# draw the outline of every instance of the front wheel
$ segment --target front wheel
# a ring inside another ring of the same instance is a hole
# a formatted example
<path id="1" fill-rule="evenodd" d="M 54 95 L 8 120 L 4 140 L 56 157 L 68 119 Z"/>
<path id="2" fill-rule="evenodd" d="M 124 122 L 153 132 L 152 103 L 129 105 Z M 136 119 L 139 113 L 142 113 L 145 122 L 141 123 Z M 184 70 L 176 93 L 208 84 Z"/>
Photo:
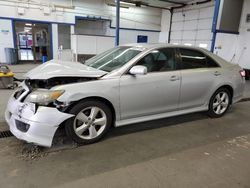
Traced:
<path id="1" fill-rule="evenodd" d="M 90 144 L 99 141 L 105 134 L 111 126 L 112 122 L 112 114 L 110 108 L 105 104 L 101 102 L 92 100 L 90 101 L 83 101 L 74 106 L 70 111 L 71 114 L 75 114 L 75 117 L 72 118 L 66 121 L 65 126 L 66 134 L 74 141 L 79 144 Z"/>
<path id="2" fill-rule="evenodd" d="M 217 90 L 211 98 L 210 100 L 209 107 L 208 115 L 213 118 L 217 118 L 221 117 L 226 113 L 230 106 L 232 97 L 228 89 L 224 88 L 221 88 Z"/>

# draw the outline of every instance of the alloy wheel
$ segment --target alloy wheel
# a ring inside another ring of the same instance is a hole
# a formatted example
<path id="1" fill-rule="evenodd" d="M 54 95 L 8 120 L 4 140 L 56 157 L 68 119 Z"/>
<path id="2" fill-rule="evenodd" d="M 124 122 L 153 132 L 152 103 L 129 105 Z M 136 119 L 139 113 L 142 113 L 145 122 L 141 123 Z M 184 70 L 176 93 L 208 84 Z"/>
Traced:
<path id="1" fill-rule="evenodd" d="M 107 116 L 104 111 L 100 108 L 95 106 L 90 106 L 92 107 L 88 107 L 80 111 L 75 117 L 73 127 L 76 134 L 79 137 L 87 140 L 96 138 L 97 137 L 104 131 L 107 124 Z"/>
<path id="2" fill-rule="evenodd" d="M 229 97 L 227 93 L 223 91 L 224 92 L 219 92 L 215 97 L 213 101 L 213 110 L 215 114 L 220 115 L 224 113 L 227 109 L 229 105 Z"/>

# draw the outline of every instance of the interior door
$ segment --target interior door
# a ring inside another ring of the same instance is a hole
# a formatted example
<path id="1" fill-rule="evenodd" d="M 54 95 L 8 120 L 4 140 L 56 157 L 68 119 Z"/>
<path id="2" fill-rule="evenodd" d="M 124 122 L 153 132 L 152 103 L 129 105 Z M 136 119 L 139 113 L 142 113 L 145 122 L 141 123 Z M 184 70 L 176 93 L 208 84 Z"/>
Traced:
<path id="1" fill-rule="evenodd" d="M 179 55 L 181 62 L 181 76 L 182 80 L 181 83 L 180 100 L 179 109 L 185 109 L 199 107 L 203 105 L 209 101 L 211 93 L 217 80 L 220 79 L 221 74 L 219 65 L 209 57 L 197 50 L 189 49 L 181 48 L 183 49 L 179 49 Z"/>
<path id="2" fill-rule="evenodd" d="M 121 119 L 127 119 L 149 115 L 157 114 L 165 112 L 174 111 L 178 109 L 179 96 L 180 88 L 180 71 L 176 70 L 175 51 L 173 48 L 163 49 L 154 50 L 140 60 L 136 65 L 142 65 L 148 68 L 148 73 L 144 75 L 134 75 L 126 74 L 120 77 L 120 97 Z"/>

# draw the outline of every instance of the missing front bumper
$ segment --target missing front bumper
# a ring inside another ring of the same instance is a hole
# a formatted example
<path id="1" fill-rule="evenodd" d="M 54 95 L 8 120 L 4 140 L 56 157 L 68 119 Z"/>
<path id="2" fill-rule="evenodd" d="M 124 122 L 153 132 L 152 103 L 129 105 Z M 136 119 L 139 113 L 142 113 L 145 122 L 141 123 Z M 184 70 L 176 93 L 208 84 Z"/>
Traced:
<path id="1" fill-rule="evenodd" d="M 54 135 L 59 125 L 66 120 L 74 116 L 74 115 L 61 112 L 57 109 L 52 107 L 39 106 L 35 112 L 29 104 L 21 102 L 17 100 L 13 97 L 11 97 L 8 104 L 5 114 L 5 119 L 8 124 L 13 135 L 19 139 L 22 140 L 39 145 L 47 147 L 51 147 Z M 16 124 L 18 123 L 23 125 L 22 127 L 24 129 L 20 130 L 20 125 Z"/>

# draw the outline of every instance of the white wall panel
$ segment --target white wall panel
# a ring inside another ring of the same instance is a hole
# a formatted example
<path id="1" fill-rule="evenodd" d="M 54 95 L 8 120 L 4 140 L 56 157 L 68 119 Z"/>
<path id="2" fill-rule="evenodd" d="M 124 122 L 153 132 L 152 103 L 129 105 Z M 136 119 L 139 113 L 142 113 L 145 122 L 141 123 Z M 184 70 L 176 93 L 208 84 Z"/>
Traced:
<path id="1" fill-rule="evenodd" d="M 175 31 L 171 32 L 171 40 L 182 40 L 182 32 L 180 31 Z"/>
<path id="2" fill-rule="evenodd" d="M 13 42 L 13 38 L 12 25 L 11 20 L 4 20 L 0 19 L 0 63 L 6 63 L 5 52 L 5 48 L 13 48 L 14 46 Z"/>
<path id="3" fill-rule="evenodd" d="M 161 31 L 164 32 L 169 32 L 170 23 L 170 19 L 171 15 L 169 11 L 167 10 L 162 10 L 161 25 Z"/>
<path id="4" fill-rule="evenodd" d="M 182 41 L 180 40 L 173 40 L 173 39 L 169 42 L 172 44 L 177 44 L 175 45 L 181 44 Z"/>
<path id="5" fill-rule="evenodd" d="M 168 31 L 166 32 L 160 32 L 159 35 L 159 41 L 157 42 L 162 43 L 168 43 L 168 38 L 169 32 Z"/>
<path id="6" fill-rule="evenodd" d="M 183 30 L 183 28 L 184 22 L 174 22 L 173 21 L 171 30 L 174 31 L 178 31 Z"/>
<path id="7" fill-rule="evenodd" d="M 184 20 L 183 13 L 181 12 L 176 12 L 178 13 L 174 13 L 173 16 L 172 21 L 174 22 L 179 21 L 183 21 Z"/>
<path id="8" fill-rule="evenodd" d="M 185 16 L 185 18 L 183 19 L 188 20 L 192 20 L 200 18 L 199 17 L 199 10 L 192 10 L 190 11 L 186 11 L 184 12 Z"/>
<path id="9" fill-rule="evenodd" d="M 162 11 L 161 22 L 161 32 L 159 34 L 159 42 L 162 43 L 168 43 L 169 34 L 170 22 L 170 16 L 171 16 L 169 11 L 168 10 L 164 10 Z"/>
<path id="10" fill-rule="evenodd" d="M 54 59 L 58 59 L 58 24 L 52 24 L 52 37 L 53 35 L 52 39 L 53 41 L 52 40 L 53 46 L 53 57 Z"/>
<path id="11" fill-rule="evenodd" d="M 211 30 L 198 30 L 197 35 L 197 40 L 210 40 L 211 42 L 212 34 Z"/>
<path id="12" fill-rule="evenodd" d="M 212 27 L 212 23 L 211 25 L 212 21 L 212 19 L 208 18 L 209 19 L 202 19 L 198 20 L 198 28 L 196 29 L 206 29 L 211 31 Z"/>
<path id="13" fill-rule="evenodd" d="M 219 50 L 215 50 L 215 53 L 220 56 L 229 61 L 233 60 L 233 58 L 235 54 L 237 45 L 237 41 L 238 37 L 237 35 L 228 34 L 224 34 L 218 33 L 217 35 L 216 46 L 220 48 Z"/>
<path id="14" fill-rule="evenodd" d="M 103 52 L 115 46 L 115 38 L 113 37 L 97 37 L 96 40 L 96 54 L 98 54 Z M 104 44 L 106 45 L 103 45 Z"/>
<path id="15" fill-rule="evenodd" d="M 208 8 L 204 8 L 202 9 L 204 10 L 200 11 L 199 18 L 213 18 L 214 12 L 214 7 L 206 7 Z"/>
<path id="16" fill-rule="evenodd" d="M 216 42 L 215 46 L 216 48 L 214 52 L 223 58 L 232 62 L 238 64 L 242 67 L 250 70 L 250 34 L 249 30 L 250 26 L 250 23 L 246 23 L 246 18 L 247 14 L 250 14 L 250 1 L 248 0 L 244 0 L 243 9 L 241 19 L 240 27 L 239 31 L 239 35 L 233 34 L 218 33 L 216 38 Z"/>
<path id="17" fill-rule="evenodd" d="M 212 26 L 212 20 L 214 9 L 214 5 L 209 3 L 207 6 L 203 5 L 199 6 L 189 7 L 189 10 L 179 10 L 173 14 L 173 18 L 171 34 L 171 43 L 187 44 L 191 44 L 197 46 L 199 46 L 201 43 L 203 47 L 207 45 L 207 49 L 211 49 L 212 32 L 211 30 Z"/>
<path id="18" fill-rule="evenodd" d="M 197 26 L 198 20 L 193 20 L 189 21 L 185 21 L 184 24 L 184 30 L 196 30 L 197 28 Z"/>
<path id="19" fill-rule="evenodd" d="M 74 52 L 75 50 L 77 54 L 97 54 L 114 47 L 115 43 L 115 38 L 113 37 L 105 37 L 97 36 L 79 35 L 75 35 L 76 41 L 75 46 L 72 47 Z"/>
<path id="20" fill-rule="evenodd" d="M 183 38 L 181 39 L 186 40 L 194 40 L 195 42 L 196 36 L 196 31 L 185 31 L 183 34 Z"/>

